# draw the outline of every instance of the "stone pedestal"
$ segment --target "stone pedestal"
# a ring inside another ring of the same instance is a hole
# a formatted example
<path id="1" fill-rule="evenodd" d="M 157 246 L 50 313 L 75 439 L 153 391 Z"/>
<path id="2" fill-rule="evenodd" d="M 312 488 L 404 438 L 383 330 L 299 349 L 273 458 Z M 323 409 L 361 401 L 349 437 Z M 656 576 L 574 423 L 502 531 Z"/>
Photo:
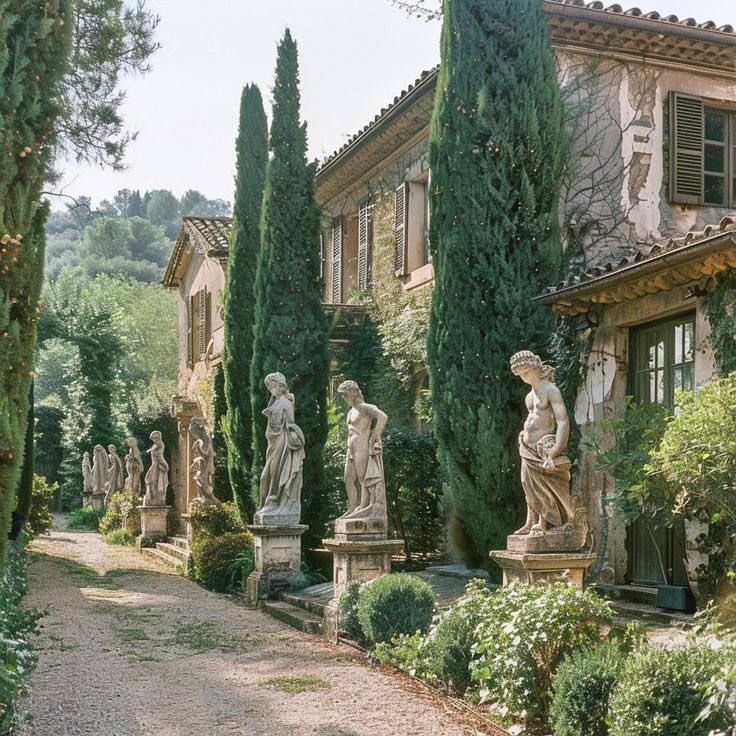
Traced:
<path id="1" fill-rule="evenodd" d="M 138 506 L 141 516 L 141 534 L 138 538 L 137 543 L 139 547 L 153 547 L 157 542 L 161 542 L 167 540 L 167 521 L 168 511 L 171 507 L 166 505 L 156 506 L 148 506 L 143 505 Z"/>
<path id="2" fill-rule="evenodd" d="M 105 493 L 104 492 L 100 493 L 93 493 L 91 496 L 90 504 L 95 511 L 103 511 L 104 509 Z"/>
<path id="3" fill-rule="evenodd" d="M 187 541 L 191 546 L 192 540 L 192 535 L 193 531 L 191 521 L 191 514 L 185 513 L 180 515 L 185 522 L 186 534 Z"/>
<path id="4" fill-rule="evenodd" d="M 90 492 L 83 492 L 82 496 L 83 502 L 83 509 L 92 505 L 92 499 L 91 501 L 92 493 Z"/>
<path id="5" fill-rule="evenodd" d="M 267 525 L 255 524 L 247 527 L 254 536 L 255 568 L 247 580 L 247 600 L 250 605 L 256 605 L 258 601 L 271 597 L 288 586 L 292 575 L 300 571 L 301 563 L 301 537 L 309 526 L 300 524 L 286 525 Z"/>
<path id="6" fill-rule="evenodd" d="M 585 571 L 595 560 L 598 555 L 584 552 L 537 553 L 523 552 L 507 550 L 491 551 L 490 556 L 503 570 L 503 586 L 515 583 L 523 583 L 530 584 L 535 583 L 570 582 L 582 587 Z"/>

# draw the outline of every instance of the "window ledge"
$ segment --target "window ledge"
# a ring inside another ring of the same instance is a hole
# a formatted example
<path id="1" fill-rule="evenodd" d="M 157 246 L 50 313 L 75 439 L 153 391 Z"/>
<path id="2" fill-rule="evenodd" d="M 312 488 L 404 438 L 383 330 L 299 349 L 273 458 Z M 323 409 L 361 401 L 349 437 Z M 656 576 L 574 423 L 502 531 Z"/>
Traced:
<path id="1" fill-rule="evenodd" d="M 407 281 L 403 283 L 403 288 L 406 290 L 410 290 L 424 285 L 432 281 L 434 278 L 433 264 L 429 263 L 414 270 L 410 273 Z"/>

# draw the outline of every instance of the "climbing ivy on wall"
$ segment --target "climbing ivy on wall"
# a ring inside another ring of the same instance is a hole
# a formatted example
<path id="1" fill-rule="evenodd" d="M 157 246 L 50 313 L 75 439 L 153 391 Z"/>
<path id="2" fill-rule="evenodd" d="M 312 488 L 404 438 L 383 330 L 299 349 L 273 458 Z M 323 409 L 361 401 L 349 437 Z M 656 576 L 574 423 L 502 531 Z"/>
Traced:
<path id="1" fill-rule="evenodd" d="M 702 303 L 703 310 L 710 324 L 711 329 L 710 342 L 714 353 L 716 374 L 724 376 L 736 370 L 736 276 L 730 273 L 719 278 L 714 289 L 705 296 Z"/>

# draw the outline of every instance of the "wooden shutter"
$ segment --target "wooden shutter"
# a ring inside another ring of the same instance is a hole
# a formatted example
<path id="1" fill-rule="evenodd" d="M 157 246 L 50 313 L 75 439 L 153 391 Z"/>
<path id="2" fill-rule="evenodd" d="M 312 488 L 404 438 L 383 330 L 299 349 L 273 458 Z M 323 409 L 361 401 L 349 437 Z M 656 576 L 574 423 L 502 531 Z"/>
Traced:
<path id="1" fill-rule="evenodd" d="M 358 224 L 358 289 L 363 290 L 368 289 L 369 283 L 369 260 L 370 256 L 369 249 L 369 227 L 370 209 L 368 199 L 359 203 Z"/>
<path id="2" fill-rule="evenodd" d="M 199 315 L 198 324 L 198 348 L 199 360 L 203 360 L 206 352 L 207 341 L 206 334 L 207 308 L 207 292 L 205 287 L 199 291 L 198 298 Z"/>
<path id="3" fill-rule="evenodd" d="M 206 292 L 205 324 L 205 352 L 210 343 L 212 335 L 212 293 L 205 290 Z"/>
<path id="4" fill-rule="evenodd" d="M 193 325 L 192 334 L 192 347 L 190 360 L 193 366 L 199 361 L 199 356 L 200 312 L 200 291 L 198 291 L 191 296 L 191 308 Z"/>
<path id="5" fill-rule="evenodd" d="M 408 182 L 404 182 L 395 192 L 395 271 L 397 276 L 402 276 L 407 274 L 408 212 L 408 207 L 409 191 Z"/>
<path id="6" fill-rule="evenodd" d="M 319 267 L 319 272 L 320 280 L 324 278 L 325 249 L 324 233 L 320 230 L 319 241 L 319 256 L 320 260 Z"/>
<path id="7" fill-rule="evenodd" d="M 672 202 L 688 204 L 702 204 L 704 200 L 703 181 L 704 159 L 704 107 L 702 98 L 676 92 L 670 92 L 670 198 Z"/>
<path id="8" fill-rule="evenodd" d="M 342 304 L 342 266 L 343 244 L 343 219 L 340 215 L 339 217 L 334 218 L 331 233 L 332 259 L 331 257 L 332 271 L 332 304 Z"/>
<path id="9" fill-rule="evenodd" d="M 186 300 L 187 337 L 187 365 L 192 368 L 193 362 L 193 306 L 194 297 L 193 295 L 189 295 Z"/>

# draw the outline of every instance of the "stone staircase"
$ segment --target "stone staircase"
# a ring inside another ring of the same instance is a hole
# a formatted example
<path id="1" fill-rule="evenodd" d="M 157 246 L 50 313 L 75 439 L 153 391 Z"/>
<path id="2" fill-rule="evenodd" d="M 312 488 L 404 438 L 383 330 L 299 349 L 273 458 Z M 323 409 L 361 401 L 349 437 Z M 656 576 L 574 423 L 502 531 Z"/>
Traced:
<path id="1" fill-rule="evenodd" d="M 657 588 L 633 585 L 597 585 L 596 590 L 611 602 L 616 615 L 624 621 L 631 620 L 639 620 L 646 624 L 674 625 L 687 627 L 691 626 L 696 622 L 692 614 L 664 609 L 656 607 Z"/>
<path id="2" fill-rule="evenodd" d="M 293 593 L 279 593 L 277 600 L 266 600 L 261 603 L 262 610 L 274 618 L 304 632 L 316 635 L 322 635 L 324 627 L 324 612 L 325 608 L 333 596 L 333 583 L 321 583 Z"/>
<path id="3" fill-rule="evenodd" d="M 167 542 L 158 542 L 155 547 L 142 548 L 141 552 L 146 555 L 157 559 L 162 562 L 175 568 L 185 575 L 188 573 L 189 561 L 191 555 L 187 538 L 182 536 L 170 537 Z"/>

